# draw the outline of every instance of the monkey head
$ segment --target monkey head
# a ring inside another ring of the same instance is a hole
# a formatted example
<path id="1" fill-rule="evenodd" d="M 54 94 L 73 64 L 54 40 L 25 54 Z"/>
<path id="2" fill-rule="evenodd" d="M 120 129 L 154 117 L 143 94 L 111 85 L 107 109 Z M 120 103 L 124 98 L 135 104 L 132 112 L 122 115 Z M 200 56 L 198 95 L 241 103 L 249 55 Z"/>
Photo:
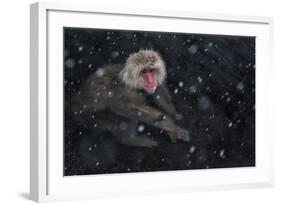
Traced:
<path id="1" fill-rule="evenodd" d="M 161 85 L 166 77 L 166 71 L 165 64 L 161 57 L 159 53 L 153 50 L 141 50 L 138 52 L 130 55 L 127 60 L 123 69 L 120 73 L 120 76 L 122 80 L 128 87 L 138 89 L 143 89 L 148 93 L 153 94 L 157 88 L 157 86 Z"/>

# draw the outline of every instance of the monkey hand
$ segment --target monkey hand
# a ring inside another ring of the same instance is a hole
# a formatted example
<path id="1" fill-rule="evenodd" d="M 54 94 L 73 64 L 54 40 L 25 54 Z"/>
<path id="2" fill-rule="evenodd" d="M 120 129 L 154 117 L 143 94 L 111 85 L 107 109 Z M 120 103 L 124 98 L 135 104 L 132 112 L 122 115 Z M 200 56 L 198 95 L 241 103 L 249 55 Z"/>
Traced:
<path id="1" fill-rule="evenodd" d="M 172 142 L 175 143 L 176 143 L 177 140 L 180 139 L 187 142 L 190 141 L 190 136 L 188 131 L 184 129 L 177 127 L 172 131 L 169 131 L 168 133 Z"/>

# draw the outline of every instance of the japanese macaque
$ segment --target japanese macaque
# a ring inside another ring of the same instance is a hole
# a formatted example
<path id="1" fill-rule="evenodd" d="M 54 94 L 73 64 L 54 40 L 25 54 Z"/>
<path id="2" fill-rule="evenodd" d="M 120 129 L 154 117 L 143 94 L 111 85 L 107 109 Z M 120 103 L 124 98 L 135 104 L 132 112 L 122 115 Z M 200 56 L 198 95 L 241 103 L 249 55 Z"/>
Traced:
<path id="1" fill-rule="evenodd" d="M 166 132 L 174 144 L 178 140 L 189 141 L 190 137 L 188 131 L 176 125 L 175 121 L 181 119 L 181 115 L 177 113 L 166 85 L 165 80 L 167 75 L 164 61 L 158 52 L 151 50 L 141 50 L 138 52 L 130 55 L 127 59 L 124 65 L 112 65 L 101 68 L 91 75 L 82 85 L 79 91 L 72 98 L 72 107 L 74 112 L 82 111 L 80 122 L 88 128 L 95 127 L 106 131 L 110 131 L 115 138 L 121 143 L 132 146 L 149 147 L 157 146 L 158 142 L 145 135 L 139 135 L 137 131 L 137 122 L 145 123 L 150 126 L 156 127 Z"/>

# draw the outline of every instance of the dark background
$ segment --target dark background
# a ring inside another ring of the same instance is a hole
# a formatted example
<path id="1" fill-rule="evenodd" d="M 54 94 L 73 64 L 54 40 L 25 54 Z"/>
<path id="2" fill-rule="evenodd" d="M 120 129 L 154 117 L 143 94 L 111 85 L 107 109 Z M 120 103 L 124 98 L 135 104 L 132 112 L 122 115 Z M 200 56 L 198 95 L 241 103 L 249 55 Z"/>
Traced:
<path id="1" fill-rule="evenodd" d="M 64 107 L 64 175 L 73 175 L 149 171 L 236 167 L 255 166 L 255 37 L 211 35 L 134 31 L 122 31 L 76 28 L 64 28 Z M 184 142 L 171 143 L 168 137 L 158 129 L 145 125 L 144 132 L 156 139 L 159 143 L 158 147 L 148 148 L 131 147 L 119 144 L 113 137 L 97 128 L 95 130 L 85 129 L 79 126 L 77 122 L 79 113 L 72 113 L 71 108 L 71 97 L 76 92 L 87 77 L 103 65 L 114 63 L 124 63 L 129 54 L 144 48 L 151 48 L 159 52 L 166 63 L 167 71 L 167 82 L 176 108 L 184 117 L 178 124 L 190 131 L 192 141 L 188 143 Z"/>

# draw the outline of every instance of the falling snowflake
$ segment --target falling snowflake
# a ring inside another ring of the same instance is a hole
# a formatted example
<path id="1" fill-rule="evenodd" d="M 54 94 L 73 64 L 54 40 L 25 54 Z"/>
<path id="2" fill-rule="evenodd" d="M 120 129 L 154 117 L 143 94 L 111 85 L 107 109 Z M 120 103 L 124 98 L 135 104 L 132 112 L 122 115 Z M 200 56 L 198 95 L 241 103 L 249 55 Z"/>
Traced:
<path id="1" fill-rule="evenodd" d="M 78 49 L 79 52 L 83 51 L 84 47 L 83 46 L 79 46 Z"/>
<path id="2" fill-rule="evenodd" d="M 199 98 L 198 103 L 198 107 L 200 110 L 204 110 L 204 111 L 209 109 L 210 105 L 211 104 L 209 100 L 206 96 L 201 96 L 203 97 Z"/>
<path id="3" fill-rule="evenodd" d="M 179 82 L 179 87 L 183 87 L 183 85 L 184 85 L 182 81 Z"/>
<path id="4" fill-rule="evenodd" d="M 220 151 L 219 155 L 221 158 L 225 158 L 226 157 L 225 154 L 225 150 L 223 149 L 221 150 Z"/>
<path id="5" fill-rule="evenodd" d="M 192 93 L 196 93 L 197 91 L 197 89 L 195 85 L 193 85 L 189 87 L 189 92 Z"/>
<path id="6" fill-rule="evenodd" d="M 96 76 L 99 77 L 100 77 L 104 76 L 105 72 L 103 68 L 99 68 L 95 73 Z"/>
<path id="7" fill-rule="evenodd" d="M 113 51 L 111 54 L 112 59 L 113 58 L 117 58 L 119 56 L 119 52 L 117 51 Z"/>
<path id="8" fill-rule="evenodd" d="M 74 68 L 75 64 L 75 63 L 74 59 L 67 59 L 65 62 L 66 69 L 67 68 L 69 69 Z"/>
<path id="9" fill-rule="evenodd" d="M 238 91 L 242 91 L 244 89 L 244 85 L 241 81 L 240 83 L 238 83 L 236 87 Z"/>
<path id="10" fill-rule="evenodd" d="M 203 79 L 199 76 L 198 75 L 197 79 L 199 83 L 201 83 Z"/>
<path id="11" fill-rule="evenodd" d="M 188 48 L 189 53 L 194 54 L 197 52 L 198 48 L 198 46 L 194 44 L 192 45 Z"/>
<path id="12" fill-rule="evenodd" d="M 139 125 L 138 128 L 138 132 L 143 132 L 145 128 L 144 125 Z"/>
<path id="13" fill-rule="evenodd" d="M 195 146 L 191 146 L 189 150 L 190 153 L 194 153 L 194 152 L 196 148 Z"/>

